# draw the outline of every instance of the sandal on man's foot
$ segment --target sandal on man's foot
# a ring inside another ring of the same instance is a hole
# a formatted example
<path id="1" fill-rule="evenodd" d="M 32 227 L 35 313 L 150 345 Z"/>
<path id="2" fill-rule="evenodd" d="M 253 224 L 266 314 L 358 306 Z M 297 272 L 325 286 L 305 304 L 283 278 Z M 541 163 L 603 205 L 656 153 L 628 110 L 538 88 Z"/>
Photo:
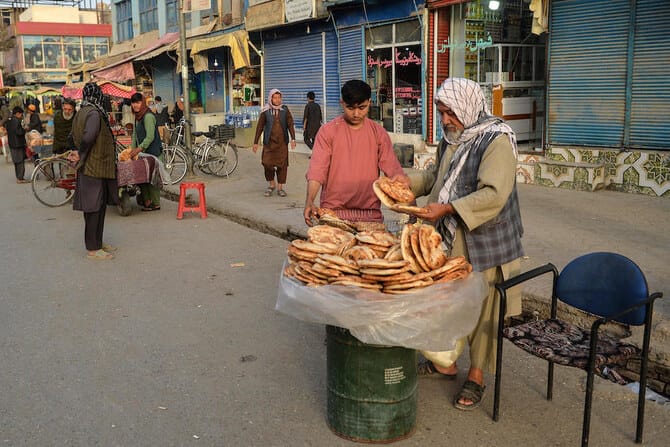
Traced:
<path id="1" fill-rule="evenodd" d="M 282 189 L 280 189 L 280 191 L 279 189 L 277 193 L 278 195 L 278 196 L 282 197 L 286 197 L 287 195 L 286 191 Z"/>
<path id="2" fill-rule="evenodd" d="M 465 411 L 470 411 L 478 408 L 481 404 L 485 393 L 486 387 L 478 384 L 474 381 L 468 380 L 464 384 L 461 390 L 454 399 L 453 404 L 455 408 Z M 470 404 L 459 403 L 460 400 L 467 400 L 471 402 Z"/>
<path id="3" fill-rule="evenodd" d="M 102 246 L 102 250 L 108 253 L 111 253 L 117 251 L 117 248 L 111 245 L 107 244 L 103 242 Z"/>
<path id="4" fill-rule="evenodd" d="M 263 195 L 266 197 L 270 197 L 272 194 L 275 188 L 273 187 L 267 187 Z"/>
<path id="5" fill-rule="evenodd" d="M 447 380 L 456 380 L 457 376 L 457 373 L 451 374 L 446 374 L 439 371 L 435 366 L 432 361 L 428 360 L 423 360 L 418 363 L 417 368 L 417 376 L 436 378 L 443 378 Z"/>
<path id="6" fill-rule="evenodd" d="M 97 250 L 92 253 L 88 253 L 86 258 L 93 260 L 110 260 L 114 258 L 115 257 L 111 254 L 101 249 Z"/>

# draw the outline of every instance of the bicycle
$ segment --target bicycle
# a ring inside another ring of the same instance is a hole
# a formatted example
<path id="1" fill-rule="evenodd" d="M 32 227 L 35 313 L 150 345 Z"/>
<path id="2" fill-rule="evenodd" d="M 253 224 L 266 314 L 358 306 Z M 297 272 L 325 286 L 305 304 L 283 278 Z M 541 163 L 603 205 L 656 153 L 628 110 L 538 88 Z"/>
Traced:
<path id="1" fill-rule="evenodd" d="M 43 204 L 50 207 L 56 207 L 64 205 L 72 200 L 74 194 L 76 177 L 76 172 L 72 163 L 67 160 L 68 152 L 51 156 L 46 158 L 40 159 L 35 167 L 31 176 L 31 185 L 33 193 L 38 201 Z"/>
<path id="2" fill-rule="evenodd" d="M 230 176 L 238 165 L 238 157 L 237 148 L 229 139 L 216 141 L 212 132 L 192 132 L 193 137 L 205 136 L 204 140 L 194 144 L 192 151 L 194 167 L 205 173 L 220 176 Z M 164 163 L 170 173 L 173 184 L 180 182 L 186 174 L 188 159 L 186 149 L 183 142 L 184 136 L 185 119 L 183 117 L 174 129 L 169 129 L 170 135 L 170 143 L 163 148 Z"/>

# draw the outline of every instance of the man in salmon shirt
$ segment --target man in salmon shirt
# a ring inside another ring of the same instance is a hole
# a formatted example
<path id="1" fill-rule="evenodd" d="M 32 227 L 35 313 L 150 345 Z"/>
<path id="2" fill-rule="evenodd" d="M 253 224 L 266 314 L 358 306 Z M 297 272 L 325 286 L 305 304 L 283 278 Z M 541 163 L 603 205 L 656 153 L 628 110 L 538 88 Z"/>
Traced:
<path id="1" fill-rule="evenodd" d="M 320 207 L 332 209 L 340 219 L 352 221 L 383 222 L 380 201 L 374 193 L 372 183 L 379 178 L 380 171 L 393 180 L 401 182 L 409 186 L 410 182 L 403 170 L 394 152 L 390 138 L 384 128 L 367 117 L 370 107 L 371 89 L 368 84 L 360 80 L 350 80 L 344 84 L 341 90 L 341 103 L 343 114 L 322 126 L 316 137 L 310 162 L 306 177 L 308 183 L 304 213 L 305 224 L 312 226 L 311 218 L 316 216 L 317 207 L 314 202 L 321 189 Z"/>

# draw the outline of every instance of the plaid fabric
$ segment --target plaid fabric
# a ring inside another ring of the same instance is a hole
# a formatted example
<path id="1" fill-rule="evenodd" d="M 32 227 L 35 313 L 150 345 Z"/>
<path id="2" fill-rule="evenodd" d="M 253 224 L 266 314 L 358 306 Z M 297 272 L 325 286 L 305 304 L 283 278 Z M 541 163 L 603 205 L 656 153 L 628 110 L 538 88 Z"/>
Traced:
<path id="1" fill-rule="evenodd" d="M 119 186 L 123 186 L 131 184 L 137 184 L 150 183 L 153 170 L 154 170 L 156 165 L 155 160 L 149 157 L 143 157 L 137 160 L 132 160 L 124 162 L 119 162 L 117 165 L 117 179 Z"/>

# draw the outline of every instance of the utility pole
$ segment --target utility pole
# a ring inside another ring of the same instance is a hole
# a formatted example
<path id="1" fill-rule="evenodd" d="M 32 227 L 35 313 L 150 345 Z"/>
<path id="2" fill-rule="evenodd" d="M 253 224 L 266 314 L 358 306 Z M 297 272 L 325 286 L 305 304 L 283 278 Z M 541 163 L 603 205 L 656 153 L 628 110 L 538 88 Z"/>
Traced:
<path id="1" fill-rule="evenodd" d="M 182 92 L 184 99 L 184 117 L 185 121 L 184 132 L 184 141 L 187 151 L 188 162 L 187 165 L 187 175 L 194 176 L 193 167 L 191 133 L 191 120 L 189 94 L 188 75 L 188 59 L 186 41 L 186 32 L 184 14 L 184 6 L 185 0 L 181 0 L 181 5 L 178 12 L 179 32 L 180 54 L 179 60 L 181 67 Z"/>

